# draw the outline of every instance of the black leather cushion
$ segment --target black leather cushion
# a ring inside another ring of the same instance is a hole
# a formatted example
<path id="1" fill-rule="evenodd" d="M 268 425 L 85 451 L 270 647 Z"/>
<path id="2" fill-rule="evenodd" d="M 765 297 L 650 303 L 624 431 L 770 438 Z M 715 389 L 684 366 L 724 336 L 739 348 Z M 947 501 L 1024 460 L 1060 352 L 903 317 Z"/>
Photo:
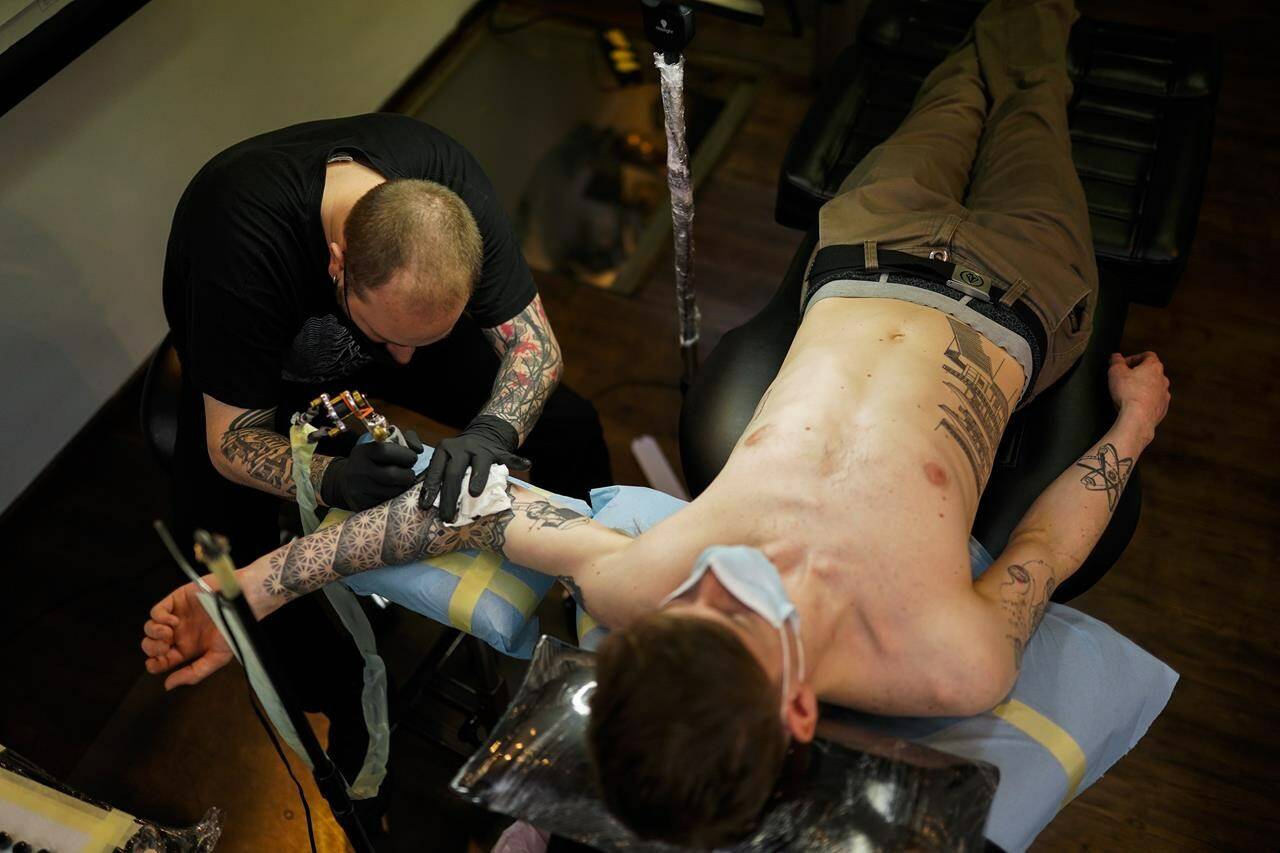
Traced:
<path id="1" fill-rule="evenodd" d="M 1069 47 L 1069 70 L 1076 87 L 1069 111 L 1074 157 L 1088 200 L 1100 273 L 1122 284 L 1129 298 L 1158 306 L 1167 304 L 1184 267 L 1194 234 L 1207 165 L 1221 68 L 1221 52 L 1212 38 L 1083 19 L 1074 27 Z M 972 0 L 895 0 L 873 4 L 860 29 L 857 41 L 841 53 L 790 145 L 782 167 L 775 217 L 781 224 L 805 230 L 815 223 L 818 209 L 836 193 L 845 176 L 871 148 L 889 136 L 905 116 L 923 78 L 962 37 L 983 4 Z"/>
<path id="2" fill-rule="evenodd" d="M 182 381 L 181 366 L 170 335 L 166 336 L 152 356 L 144 379 L 140 407 L 140 419 L 143 436 L 152 452 L 165 470 L 172 474 L 175 453 Z"/>
<path id="3" fill-rule="evenodd" d="M 1118 285 L 1105 281 L 1100 290 L 1092 336 L 1082 360 L 1066 376 L 1011 419 L 987 488 L 980 503 L 973 534 L 993 555 L 1002 551 L 1011 532 L 1035 498 L 1110 428 L 1116 414 L 1105 383 L 1109 354 L 1117 349 L 1128 305 Z M 750 418 L 762 394 L 777 373 L 799 325 L 799 294 L 805 267 L 816 240 L 816 232 L 811 230 L 800 245 L 782 284 L 767 306 L 747 323 L 727 333 L 707 359 L 684 401 L 680 423 L 680 452 L 686 482 L 694 495 L 702 491 L 720 471 Z M 1086 590 L 1117 560 L 1135 530 L 1141 504 L 1141 487 L 1136 467 L 1110 525 L 1086 564 L 1058 590 L 1054 600 L 1065 601 Z"/>

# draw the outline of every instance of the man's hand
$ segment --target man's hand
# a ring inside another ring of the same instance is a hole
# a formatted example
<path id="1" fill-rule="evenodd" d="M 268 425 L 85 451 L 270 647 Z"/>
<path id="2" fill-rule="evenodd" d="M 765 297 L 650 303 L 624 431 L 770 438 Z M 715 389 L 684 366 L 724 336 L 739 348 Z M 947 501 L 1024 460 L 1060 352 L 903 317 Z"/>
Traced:
<path id="1" fill-rule="evenodd" d="M 229 662 L 234 657 L 223 636 L 199 602 L 196 585 L 190 582 L 167 596 L 153 607 L 144 628 L 145 637 L 140 645 L 147 656 L 146 670 L 154 675 L 169 672 L 181 664 L 185 664 L 168 676 L 163 684 L 166 690 L 198 683 Z"/>
<path id="2" fill-rule="evenodd" d="M 405 492 L 417 480 L 413 467 L 424 448 L 414 431 L 403 431 L 407 447 L 391 442 L 368 442 L 356 445 L 348 457 L 334 459 L 325 471 L 319 495 L 325 505 L 342 508 L 357 512 L 380 504 Z"/>
<path id="3" fill-rule="evenodd" d="M 472 472 L 468 490 L 472 497 L 478 497 L 486 486 L 491 465 L 500 464 L 517 469 L 527 469 L 531 463 L 514 453 L 519 441 L 515 428 L 502 419 L 491 415 L 478 415 L 460 435 L 440 441 L 426 470 L 419 500 L 419 508 L 425 509 L 431 506 L 438 494 L 440 498 L 440 517 L 447 522 L 452 522 L 457 516 L 462 480 L 469 467 Z"/>
<path id="4" fill-rule="evenodd" d="M 1119 410 L 1121 419 L 1131 419 L 1133 423 L 1141 427 L 1143 439 L 1148 443 L 1154 436 L 1155 430 L 1167 413 L 1171 397 L 1169 390 L 1170 384 L 1164 373 L 1163 366 L 1155 352 L 1147 352 L 1127 357 L 1117 353 L 1112 353 L 1108 374 L 1109 389 L 1113 400 Z"/>

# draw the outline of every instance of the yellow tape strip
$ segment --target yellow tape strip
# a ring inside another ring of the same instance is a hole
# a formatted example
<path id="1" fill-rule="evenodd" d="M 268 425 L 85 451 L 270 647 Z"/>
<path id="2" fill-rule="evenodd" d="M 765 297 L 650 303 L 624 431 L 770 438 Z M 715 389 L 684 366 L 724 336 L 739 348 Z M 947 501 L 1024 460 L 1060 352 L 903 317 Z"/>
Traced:
<path id="1" fill-rule="evenodd" d="M 1010 700 L 993 708 L 992 713 L 1015 727 L 1041 744 L 1061 765 L 1067 777 L 1067 790 L 1059 808 L 1065 807 L 1075 796 L 1087 768 L 1087 759 L 1083 751 L 1073 737 L 1054 722 L 1029 706 L 1017 700 Z"/>
<path id="2" fill-rule="evenodd" d="M 449 620 L 451 625 L 472 634 L 472 616 L 481 596 L 501 566 L 501 557 L 495 553 L 483 552 L 474 558 L 468 571 L 460 578 L 448 605 Z"/>
<path id="3" fill-rule="evenodd" d="M 50 821 L 87 836 L 83 853 L 97 853 L 124 847 L 132 831 L 136 826 L 132 817 L 118 810 L 106 811 L 4 769 L 0 769 L 0 799 L 40 815 Z"/>

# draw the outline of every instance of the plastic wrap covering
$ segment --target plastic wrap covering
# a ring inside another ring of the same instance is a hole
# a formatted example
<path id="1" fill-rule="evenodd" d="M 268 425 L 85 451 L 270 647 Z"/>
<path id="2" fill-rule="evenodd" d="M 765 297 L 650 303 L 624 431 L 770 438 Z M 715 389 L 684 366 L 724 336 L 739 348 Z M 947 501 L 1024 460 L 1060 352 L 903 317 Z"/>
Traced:
<path id="1" fill-rule="evenodd" d="M 184 828 L 165 827 L 142 820 L 94 799 L 60 782 L 19 754 L 0 746 L 0 829 L 8 834 L 15 850 L 22 843 L 29 849 L 104 851 L 125 851 L 129 853 L 209 853 L 215 849 L 222 832 L 222 811 L 211 807 L 198 824 Z"/>
<path id="2" fill-rule="evenodd" d="M 672 64 L 667 64 L 661 53 L 654 53 L 655 63 L 660 74 L 661 95 L 667 141 L 667 174 L 670 196 L 673 228 L 675 276 L 679 336 L 681 348 L 693 348 L 699 340 L 699 314 L 696 306 L 693 273 L 692 221 L 694 212 L 693 191 L 686 134 L 684 103 L 684 56 Z"/>
<path id="3" fill-rule="evenodd" d="M 125 849 L 127 853 L 209 853 L 215 849 L 222 830 L 222 812 L 215 807 L 210 809 L 200 822 L 191 827 L 183 829 L 168 828 L 152 824 L 144 825 L 129 842 Z"/>
<path id="4" fill-rule="evenodd" d="M 730 849 L 737 851 L 983 850 L 984 828 L 999 776 L 996 767 L 878 735 L 841 723 L 819 728 L 823 736 L 808 747 L 794 750 L 756 833 Z M 638 839 L 608 813 L 596 795 L 585 739 L 590 694 L 594 687 L 594 655 L 544 636 L 536 649 L 526 679 L 489 741 L 466 763 L 452 783 L 455 790 L 470 801 L 604 851 L 673 851 L 679 848 Z"/>

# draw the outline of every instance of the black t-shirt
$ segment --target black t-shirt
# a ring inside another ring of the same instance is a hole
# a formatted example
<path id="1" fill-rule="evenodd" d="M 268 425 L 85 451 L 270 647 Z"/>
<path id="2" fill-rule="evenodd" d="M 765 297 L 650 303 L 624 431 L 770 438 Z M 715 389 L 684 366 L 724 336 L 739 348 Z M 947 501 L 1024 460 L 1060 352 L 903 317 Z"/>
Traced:
<path id="1" fill-rule="evenodd" d="M 481 328 L 491 328 L 518 314 L 536 296 L 536 287 L 511 227 L 484 172 L 468 152 L 443 132 L 404 115 L 373 114 L 302 124 L 247 139 L 216 156 L 196 175 L 178 203 L 167 248 L 163 287 L 164 307 L 186 375 L 198 390 L 226 404 L 257 410 L 277 405 L 283 382 L 318 384 L 346 376 L 374 360 L 348 328 L 327 270 L 329 254 L 319 212 L 328 160 L 344 153 L 388 178 L 424 178 L 449 187 L 467 203 L 483 238 L 483 271 L 467 310 Z"/>

